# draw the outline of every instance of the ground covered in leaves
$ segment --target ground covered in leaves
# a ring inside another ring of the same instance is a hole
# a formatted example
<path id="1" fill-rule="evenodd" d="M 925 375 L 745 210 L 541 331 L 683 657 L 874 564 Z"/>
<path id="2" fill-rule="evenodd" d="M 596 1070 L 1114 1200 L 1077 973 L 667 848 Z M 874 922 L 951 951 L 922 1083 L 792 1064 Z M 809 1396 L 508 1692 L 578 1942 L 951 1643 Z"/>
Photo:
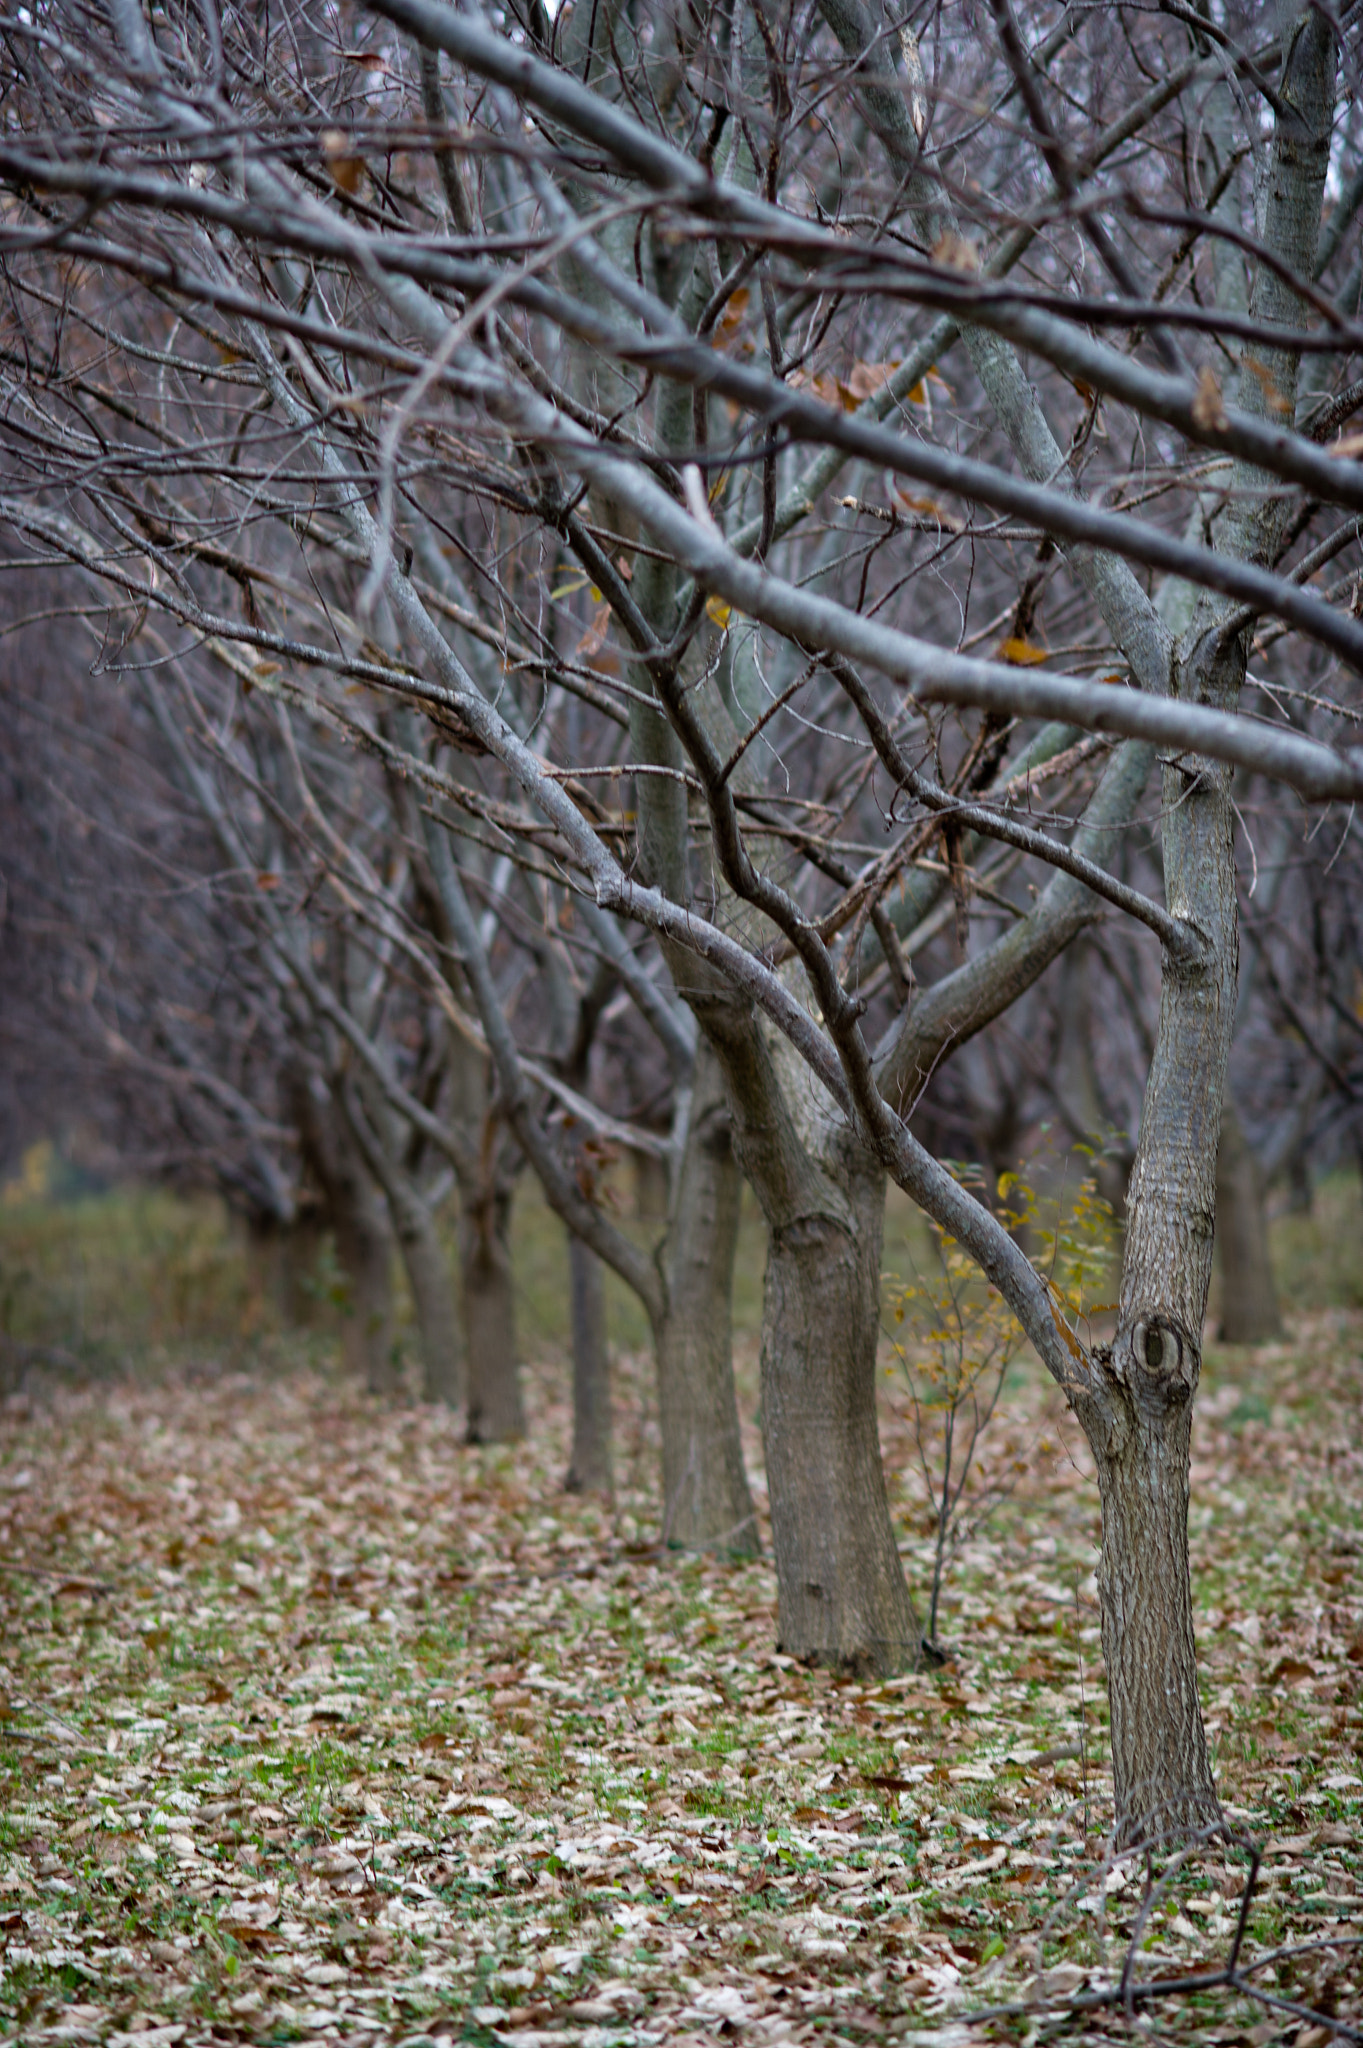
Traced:
<path id="1" fill-rule="evenodd" d="M 533 1442 L 507 1451 L 466 1448 L 446 1413 L 374 1405 L 334 1374 L 262 1346 L 254 1362 L 10 1399 L 0 1417 L 0 1764 L 0 2037 L 26 2042 L 511 2042 L 527 2048 L 717 2041 L 968 2042 L 1148 2038 L 1318 2047 L 1363 2010 L 1363 1316 L 1340 1311 L 1295 1324 L 1291 1346 L 1209 1357 L 1195 1430 L 1192 1523 L 1204 1703 L 1228 1808 L 1265 1851 L 1244 1941 L 1261 1990 L 1326 2015 L 1315 2020 L 1223 1990 L 1151 2000 L 1135 2016 L 1057 2003 L 1114 1981 L 1135 1931 L 1138 1979 L 1216 1968 L 1231 1940 L 1249 1863 L 1208 1850 L 1149 1893 L 1145 1871 L 1103 1857 L 1111 1804 L 1095 1591 L 1097 1505 L 1077 1429 L 1025 1373 L 1007 1395 L 983 1455 L 1006 1497 L 956 1559 L 943 1603 L 946 1666 L 881 1685 L 802 1670 L 777 1652 L 771 1568 L 657 1551 L 653 1431 L 645 1366 L 623 1362 L 617 1385 L 620 1490 L 614 1509 L 566 1498 L 563 1374 L 532 1372 Z M 887 1380 L 886 1456 L 911 1584 L 925 1587 L 930 1557 L 906 1418 Z M 983 2009 L 1032 2004 L 1032 2012 L 971 2021 Z"/>

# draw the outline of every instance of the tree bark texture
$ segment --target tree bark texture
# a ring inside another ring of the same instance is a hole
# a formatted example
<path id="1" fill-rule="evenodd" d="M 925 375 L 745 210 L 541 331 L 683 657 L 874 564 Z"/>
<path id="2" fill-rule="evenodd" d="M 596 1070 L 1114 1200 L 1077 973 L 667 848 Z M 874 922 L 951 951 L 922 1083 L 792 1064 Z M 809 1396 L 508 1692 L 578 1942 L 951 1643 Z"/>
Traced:
<path id="1" fill-rule="evenodd" d="M 1223 1106 L 1216 1182 L 1216 1229 L 1221 1281 L 1220 1341 L 1232 1344 L 1262 1344 L 1280 1340 L 1284 1333 L 1271 1262 L 1264 1199 L 1264 1178 L 1258 1160 L 1245 1135 L 1233 1100 L 1228 1094 Z"/>
<path id="2" fill-rule="evenodd" d="M 518 1440 L 525 1435 L 525 1419 L 516 1349 L 513 1281 L 509 1243 L 511 1190 L 494 1187 L 466 1206 L 461 1221 L 462 1278 L 467 1351 L 468 1405 L 468 1437 L 471 1442 L 493 1443 Z"/>
<path id="3" fill-rule="evenodd" d="M 740 1163 L 761 1204 L 769 1231 L 761 1351 L 762 1426 L 778 1587 L 778 1630 L 782 1648 L 797 1658 L 853 1671 L 890 1675 L 917 1665 L 922 1633 L 905 1585 L 889 1510 L 879 1446 L 876 1389 L 885 1175 L 780 1039 L 769 1042 L 746 1004 L 678 979 L 722 1071 Z"/>
<path id="4" fill-rule="evenodd" d="M 1111 1373 L 1116 1384 L 1099 1423 L 1079 1411 L 1096 1456 L 1103 1534 L 1098 1580 L 1116 1803 L 1117 1847 L 1182 1838 L 1219 1827 L 1222 1816 L 1212 1777 L 1199 1701 L 1188 1558 L 1189 1441 L 1199 1356 L 1171 1323 L 1137 1322 L 1114 1345 Z"/>
<path id="5" fill-rule="evenodd" d="M 1222 1825 L 1201 1719 L 1191 1619 L 1187 1523 L 1190 1430 L 1211 1267 L 1224 1090 L 1236 1009 L 1238 940 L 1233 806 L 1227 769 L 1186 753 L 1163 766 L 1163 852 L 1167 908 L 1199 937 L 1199 954 L 1163 962 L 1161 1013 L 1128 1197 L 1128 1229 L 1115 1344 L 1095 1357 L 1091 1391 L 1075 1402 L 1097 1459 L 1104 1520 L 1099 1589 L 1109 1691 L 1118 1844 L 1177 1838 Z M 1286 32 L 1278 118 L 1264 200 L 1263 240 L 1299 275 L 1312 274 L 1328 154 L 1335 65 L 1334 33 L 1323 17 L 1304 12 Z M 1227 601 L 1203 595 L 1176 652 L 1175 695 L 1228 710 L 1236 706 L 1245 671 L 1249 632 L 1226 635 Z M 1244 560 L 1271 560 L 1283 523 L 1283 499 L 1264 474 L 1237 462 L 1217 546 Z M 1263 349 L 1241 379 L 1241 405 L 1263 411 L 1295 408 L 1297 358 L 1288 350 Z M 1255 279 L 1251 314 L 1290 328 L 1302 315 L 1300 300 L 1280 274 L 1261 264 Z"/>
<path id="6" fill-rule="evenodd" d="M 832 1199 L 773 1226 L 767 1264 L 762 1341 L 763 1431 L 779 1589 L 779 1628 L 782 1649 L 803 1660 L 884 1676 L 912 1668 L 919 1660 L 922 1634 L 907 1590 L 890 1517 L 879 1440 L 876 1406 L 884 1184 L 880 1171 L 856 1157 Z"/>
<path id="7" fill-rule="evenodd" d="M 731 1295 L 742 1189 L 719 1068 L 704 1043 L 697 1050 L 691 1110 L 666 1248 L 667 1308 L 655 1332 L 663 1474 L 663 1539 L 680 1548 L 719 1550 L 737 1556 L 758 1555 L 761 1545 L 744 1465 L 732 1363 Z"/>
<path id="8" fill-rule="evenodd" d="M 573 1443 L 565 1490 L 610 1496 L 612 1489 L 610 1372 L 606 1336 L 604 1269 L 599 1258 L 571 1231 L 568 1236 L 573 1367 Z"/>
<path id="9" fill-rule="evenodd" d="M 1163 770 L 1165 890 L 1170 906 L 1204 941 L 1197 960 L 1164 960 L 1160 1021 L 1128 1196 L 1128 1224 L 1116 1339 L 1110 1353 L 1095 1353 L 1093 1391 L 1075 1403 L 1096 1458 L 1103 1520 L 1099 1591 L 1110 1713 L 1118 1844 L 1182 1837 L 1217 1824 L 1220 1816 L 1201 1720 L 1191 1617 L 1187 1524 L 1189 1438 L 1211 1264 L 1221 1104 L 1234 1017 L 1237 951 L 1233 821 L 1227 776 L 1209 762 L 1183 762 Z"/>

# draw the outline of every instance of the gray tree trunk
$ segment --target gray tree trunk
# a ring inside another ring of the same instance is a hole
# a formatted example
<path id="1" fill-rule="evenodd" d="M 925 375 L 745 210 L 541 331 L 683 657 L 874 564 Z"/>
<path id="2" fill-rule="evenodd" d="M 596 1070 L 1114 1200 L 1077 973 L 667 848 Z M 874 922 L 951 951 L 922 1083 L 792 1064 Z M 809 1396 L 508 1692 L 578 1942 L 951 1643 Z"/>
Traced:
<path id="1" fill-rule="evenodd" d="M 922 1633 L 907 1590 L 890 1517 L 878 1434 L 877 1385 L 884 1177 L 858 1150 L 851 1154 L 840 1186 L 827 1181 L 828 1199 L 773 1224 L 766 1273 L 762 1350 L 763 1431 L 779 1592 L 779 1631 L 782 1650 L 804 1660 L 866 1674 L 891 1675 L 917 1665 Z"/>
<path id="2" fill-rule="evenodd" d="M 1199 1354 L 1170 1323 L 1152 1322 L 1128 1330 L 1121 1351 L 1122 1395 L 1108 1407 L 1102 1428 L 1087 1431 L 1097 1457 L 1103 1533 L 1098 1582 L 1109 1703 L 1118 1846 L 1185 1837 L 1220 1826 L 1221 1814 L 1212 1776 L 1198 1694 L 1187 1541 L 1189 1444 Z"/>
<path id="3" fill-rule="evenodd" d="M 1232 1097 L 1228 1094 L 1223 1105 L 1216 1182 L 1216 1232 L 1221 1279 L 1220 1342 L 1235 1344 L 1261 1344 L 1280 1340 L 1284 1333 L 1271 1262 L 1264 1199 L 1264 1178 L 1258 1160 L 1246 1137 Z"/>
<path id="4" fill-rule="evenodd" d="M 568 1237 L 570 1273 L 573 1368 L 573 1442 L 569 1469 L 565 1481 L 565 1490 L 610 1496 L 613 1491 L 610 1370 L 606 1336 L 604 1269 L 600 1259 L 571 1231 Z"/>
<path id="5" fill-rule="evenodd" d="M 525 1418 L 516 1348 L 514 1292 L 509 1242 L 511 1190 L 494 1188 L 465 1206 L 460 1229 L 465 1330 L 467 1339 L 468 1441 L 490 1443 L 519 1440 L 525 1433 Z"/>
<path id="6" fill-rule="evenodd" d="M 771 1048 L 743 1004 L 711 1000 L 698 1005 L 703 1026 L 720 1062 L 733 1111 L 741 1161 L 762 1205 L 769 1230 L 762 1337 L 762 1421 L 778 1587 L 778 1629 L 782 1648 L 794 1657 L 847 1670 L 888 1675 L 917 1665 L 922 1635 L 905 1583 L 889 1512 L 879 1445 L 876 1389 L 885 1175 L 779 1041 Z"/>
<path id="7" fill-rule="evenodd" d="M 1164 771 L 1166 891 L 1202 936 L 1206 950 L 1195 965 L 1164 961 L 1162 1012 L 1128 1196 L 1128 1225 L 1116 1340 L 1110 1352 L 1095 1351 L 1093 1389 L 1074 1403 L 1095 1455 L 1103 1525 L 1098 1597 L 1108 1682 L 1118 1845 L 1183 1838 L 1221 1823 L 1200 1711 L 1192 1624 L 1187 1521 L 1191 1416 L 1201 1363 L 1201 1332 L 1211 1268 L 1221 1099 L 1229 1050 L 1236 975 L 1236 900 L 1228 782 L 1211 764 L 1199 763 L 1200 775 L 1169 766 Z"/>
<path id="8" fill-rule="evenodd" d="M 1161 1015 L 1128 1197 L 1128 1226 L 1117 1335 L 1110 1353 L 1096 1355 L 1093 1384 L 1075 1404 L 1096 1455 L 1103 1516 L 1100 1606 L 1110 1699 L 1117 1844 L 1191 1836 L 1223 1825 L 1201 1721 L 1191 1618 L 1187 1517 L 1191 1412 L 1201 1367 L 1201 1335 L 1211 1270 L 1223 1097 L 1236 1007 L 1238 930 L 1230 777 L 1223 765 L 1185 756 L 1163 767 L 1162 814 L 1166 901 L 1202 942 L 1198 957 L 1163 961 Z M 1336 54 L 1333 30 L 1324 18 L 1304 12 L 1286 29 L 1280 91 L 1289 112 L 1278 120 L 1264 196 L 1263 241 L 1298 275 L 1312 274 L 1329 150 Z M 1227 600 L 1203 594 L 1178 648 L 1177 694 L 1228 709 L 1237 703 L 1248 651 L 1248 630 L 1226 643 Z M 1268 477 L 1237 462 L 1216 544 L 1241 559 L 1270 560 L 1283 525 L 1283 499 Z M 1297 360 L 1290 351 L 1264 348 L 1241 380 L 1239 402 L 1248 411 L 1295 407 Z M 1303 315 L 1302 303 L 1281 274 L 1262 264 L 1256 276 L 1250 314 L 1289 332 Z"/>
<path id="9" fill-rule="evenodd" d="M 760 1539 L 743 1461 L 732 1361 L 731 1297 L 742 1188 L 719 1069 L 708 1046 L 697 1049 L 690 1117 L 666 1248 L 667 1308 L 655 1331 L 663 1476 L 663 1540 L 677 1547 L 720 1550 L 738 1556 L 759 1554 Z"/>

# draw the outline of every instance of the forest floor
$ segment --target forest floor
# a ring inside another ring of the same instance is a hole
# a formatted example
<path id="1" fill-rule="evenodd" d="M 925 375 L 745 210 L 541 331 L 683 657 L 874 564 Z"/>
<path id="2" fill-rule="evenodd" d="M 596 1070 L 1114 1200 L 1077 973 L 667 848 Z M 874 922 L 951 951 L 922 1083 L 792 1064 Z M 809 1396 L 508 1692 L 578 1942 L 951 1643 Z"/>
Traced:
<path id="1" fill-rule="evenodd" d="M 956 1557 L 942 1604 L 945 1667 L 879 1685 L 804 1670 L 778 1653 L 771 1567 L 658 1551 L 648 1376 L 627 1358 L 617 1374 L 618 1496 L 613 1510 L 561 1494 L 567 1424 L 561 1371 L 528 1373 L 533 1440 L 509 1450 L 464 1447 L 450 1415 L 417 1405 L 386 1409 L 265 1342 L 255 1362 L 12 1398 L 0 1409 L 0 1950 L 0 2038 L 25 2042 L 502 2042 L 532 2048 L 719 2041 L 966 2044 L 1137 2039 L 1324 2047 L 1331 2026 L 1223 1988 L 1142 2001 L 1134 2014 L 1076 2002 L 1119 1977 L 1133 1937 L 1138 1981 L 1223 1965 L 1250 1867 L 1245 1853 L 1208 1848 L 1149 1891 L 1146 1870 L 1104 1856 L 1111 1804 L 1094 1580 L 1098 1504 L 1079 1432 L 1041 1386 L 1020 1373 L 985 1443 L 984 1464 L 1006 1497 Z M 1242 1952 L 1258 1990 L 1358 2024 L 1363 1994 L 1363 1314 L 1339 1310 L 1295 1321 L 1289 1346 L 1209 1356 L 1195 1424 L 1192 1494 L 1195 1599 L 1205 1708 L 1227 1810 L 1263 1850 Z M 883 1438 L 909 1583 L 922 1596 L 931 1564 L 908 1418 L 888 1381 Z M 1012 2003 L 1032 2011 L 972 2021 L 971 2014 Z"/>

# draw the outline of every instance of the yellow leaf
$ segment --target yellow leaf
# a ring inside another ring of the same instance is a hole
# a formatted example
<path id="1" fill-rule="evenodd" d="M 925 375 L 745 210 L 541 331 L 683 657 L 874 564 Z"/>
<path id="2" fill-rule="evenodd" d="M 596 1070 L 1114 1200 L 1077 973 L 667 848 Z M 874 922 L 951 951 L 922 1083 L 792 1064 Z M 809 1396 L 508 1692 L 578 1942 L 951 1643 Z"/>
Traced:
<path id="1" fill-rule="evenodd" d="M 999 650 L 1000 657 L 1009 664 L 1027 666 L 1045 663 L 1049 657 L 1047 650 L 1023 638 L 1011 637 L 1004 641 Z"/>
<path id="2" fill-rule="evenodd" d="M 1075 1359 L 1082 1362 L 1083 1354 L 1077 1342 L 1057 1311 L 1052 1304 L 1052 1314 L 1055 1325 L 1065 1344 Z"/>
<path id="3" fill-rule="evenodd" d="M 949 399 L 955 396 L 953 389 L 935 368 L 930 368 L 924 378 L 916 382 L 908 394 L 908 402 L 917 405 L 925 405 L 928 401 L 927 386 L 929 382 L 939 386 Z"/>
<path id="4" fill-rule="evenodd" d="M 1292 410 L 1291 404 L 1279 387 L 1272 374 L 1265 365 L 1246 352 L 1241 358 L 1242 366 L 1250 371 L 1259 382 L 1269 409 L 1281 416 Z"/>
<path id="5" fill-rule="evenodd" d="M 729 340 L 741 325 L 749 304 L 750 294 L 746 287 L 739 287 L 730 297 L 716 326 L 716 339 Z"/>
<path id="6" fill-rule="evenodd" d="M 707 600 L 705 608 L 707 615 L 712 622 L 722 630 L 728 627 L 732 614 L 730 605 L 724 599 L 712 594 Z"/>

